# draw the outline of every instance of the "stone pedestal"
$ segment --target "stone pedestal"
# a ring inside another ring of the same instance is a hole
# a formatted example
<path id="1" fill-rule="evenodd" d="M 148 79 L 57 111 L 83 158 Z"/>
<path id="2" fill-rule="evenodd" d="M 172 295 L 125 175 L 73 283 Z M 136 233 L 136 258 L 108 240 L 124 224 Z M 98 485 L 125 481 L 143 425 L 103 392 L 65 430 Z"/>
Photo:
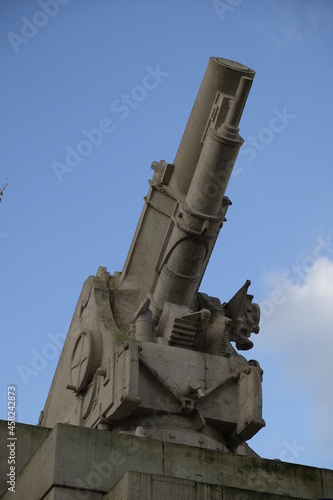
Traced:
<path id="1" fill-rule="evenodd" d="M 333 471 L 270 460 L 246 457 L 212 450 L 128 435 L 93 429 L 82 428 L 65 424 L 58 424 L 52 430 L 19 424 L 16 431 L 17 471 L 15 494 L 7 491 L 6 476 L 8 470 L 6 444 L 8 435 L 7 422 L 1 422 L 1 493 L 3 499 L 34 500 L 40 499 L 51 500 L 158 500 L 162 498 L 176 500 L 196 499 L 213 500 L 244 500 L 259 499 L 266 500 L 305 499 L 312 500 L 333 497 Z"/>

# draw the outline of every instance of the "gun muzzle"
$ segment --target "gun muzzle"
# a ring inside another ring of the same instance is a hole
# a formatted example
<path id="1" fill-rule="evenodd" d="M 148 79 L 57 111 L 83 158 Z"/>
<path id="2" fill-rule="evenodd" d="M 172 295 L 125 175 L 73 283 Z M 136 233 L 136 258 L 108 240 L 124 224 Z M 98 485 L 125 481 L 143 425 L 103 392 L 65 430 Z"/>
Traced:
<path id="1" fill-rule="evenodd" d="M 239 123 L 252 83 L 252 79 L 242 76 L 235 97 L 229 100 L 228 105 L 229 109 L 224 122 L 218 128 L 209 127 L 204 138 L 204 142 L 195 172 L 186 197 L 186 203 L 193 210 L 210 216 L 214 216 L 218 215 L 222 205 L 224 195 L 240 148 L 244 141 L 239 135 Z"/>
<path id="2" fill-rule="evenodd" d="M 217 119 L 220 120 L 220 124 L 225 121 L 225 117 L 228 110 L 228 100 L 235 97 L 241 78 L 246 77 L 252 81 L 255 75 L 255 71 L 248 67 L 237 62 L 223 58 L 211 57 L 186 126 L 185 130 L 174 161 L 175 171 L 170 182 L 170 188 L 185 195 L 187 194 L 190 185 L 197 166 L 203 145 L 202 138 L 207 128 L 207 118 L 210 117 L 213 121 Z"/>

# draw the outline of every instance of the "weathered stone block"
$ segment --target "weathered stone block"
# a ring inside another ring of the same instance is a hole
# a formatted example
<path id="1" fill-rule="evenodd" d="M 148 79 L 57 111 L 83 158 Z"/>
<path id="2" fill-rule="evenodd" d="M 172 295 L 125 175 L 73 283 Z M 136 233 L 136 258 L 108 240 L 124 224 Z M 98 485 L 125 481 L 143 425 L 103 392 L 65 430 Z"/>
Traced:
<path id="1" fill-rule="evenodd" d="M 18 475 L 51 432 L 51 429 L 43 428 L 30 425 L 16 424 L 15 429 L 16 444 L 15 451 L 16 457 L 15 459 L 16 475 Z M 7 478 L 7 474 L 9 470 L 8 457 L 7 438 L 9 437 L 8 430 L 8 425 L 7 421 L 0 420 L 0 434 L 1 438 L 0 443 L 0 497 L 6 490 L 8 485 L 6 484 Z"/>
<path id="2" fill-rule="evenodd" d="M 34 433 L 32 427 L 17 423 L 17 434 L 21 439 L 21 443 L 29 444 L 32 436 L 39 436 L 41 444 L 30 460 L 17 464 L 21 471 L 16 480 L 16 498 L 20 500 L 37 500 L 42 498 L 48 500 L 153 500 L 161 498 L 176 500 L 192 499 L 219 500 L 318 500 L 325 497 L 333 497 L 333 471 L 283 462 L 243 456 L 158 440 L 63 424 L 59 424 L 51 431 L 44 429 L 44 441 L 41 434 Z M 7 436 L 7 428 L 2 422 L 0 435 L 2 444 Z M 3 500 L 13 499 L 12 492 L 5 492 Z M 5 475 L 6 463 L 3 468 Z"/>

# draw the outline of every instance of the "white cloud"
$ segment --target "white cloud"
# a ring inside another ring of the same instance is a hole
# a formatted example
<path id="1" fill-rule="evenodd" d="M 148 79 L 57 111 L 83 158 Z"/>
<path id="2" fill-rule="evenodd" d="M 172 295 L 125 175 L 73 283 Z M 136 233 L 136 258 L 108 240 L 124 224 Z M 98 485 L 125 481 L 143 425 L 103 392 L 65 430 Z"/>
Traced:
<path id="1" fill-rule="evenodd" d="M 333 448 L 333 377 L 331 368 L 333 356 L 333 261 L 327 258 L 314 260 L 313 267 L 302 268 L 304 279 L 295 284 L 291 281 L 286 281 L 286 273 L 275 273 L 266 276 L 266 283 L 270 283 L 267 299 L 271 304 L 269 312 L 264 318 L 259 336 L 255 338 L 256 355 L 265 369 L 264 362 L 265 354 L 273 355 L 284 369 L 278 375 L 275 388 L 270 386 L 269 391 L 281 391 L 282 386 L 287 388 L 285 397 L 290 399 L 290 391 L 295 391 L 295 398 L 301 396 L 305 407 L 294 409 L 294 418 L 300 414 L 300 423 L 306 431 L 307 446 L 312 448 L 314 453 L 329 457 Z M 275 305 L 271 300 L 275 295 L 279 299 Z M 287 416 L 288 408 L 284 408 Z"/>

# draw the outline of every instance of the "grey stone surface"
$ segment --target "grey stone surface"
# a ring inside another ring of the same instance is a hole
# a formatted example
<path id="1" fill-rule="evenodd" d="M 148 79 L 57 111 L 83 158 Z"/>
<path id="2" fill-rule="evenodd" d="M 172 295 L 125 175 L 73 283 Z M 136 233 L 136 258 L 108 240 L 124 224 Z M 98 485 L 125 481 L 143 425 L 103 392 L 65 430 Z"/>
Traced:
<path id="1" fill-rule="evenodd" d="M 105 498 L 103 493 L 99 492 L 89 491 L 80 492 L 76 489 L 72 489 L 55 486 L 47 494 L 42 500 L 78 500 L 81 496 L 82 500 L 84 498 L 87 500 L 102 500 Z"/>
<path id="2" fill-rule="evenodd" d="M 198 488 L 196 482 L 187 480 L 157 475 L 132 472 L 128 472 L 124 476 L 105 496 L 105 500 L 149 500 L 167 498 L 173 499 L 192 500 L 202 498 L 207 499 L 211 497 L 197 495 Z"/>
<path id="3" fill-rule="evenodd" d="M 288 463 L 248 457 L 158 440 L 63 424 L 58 424 L 51 432 L 17 478 L 15 498 L 10 491 L 3 496 L 4 500 L 12 498 L 35 500 L 40 499 L 55 500 L 90 499 L 97 500 L 130 499 L 137 500 L 161 498 L 169 498 L 175 500 L 183 500 L 187 498 L 214 500 L 218 498 L 227 499 L 291 499 L 314 500 L 324 497 L 333 497 L 333 471 L 325 470 Z M 20 436 L 29 431 L 29 426 L 18 424 Z"/>
<path id="4" fill-rule="evenodd" d="M 215 484 L 211 485 L 200 482 L 183 480 L 169 476 L 160 476 L 133 472 L 129 472 L 105 495 L 104 500 L 150 500 L 161 499 L 186 500 L 287 500 L 294 499 L 300 500 L 304 497 L 292 497 L 288 495 L 283 495 L 265 492 L 260 493 L 249 489 L 224 487 Z"/>
<path id="5" fill-rule="evenodd" d="M 15 435 L 16 439 L 15 452 L 16 458 L 15 462 L 16 471 L 16 475 L 18 475 L 28 462 L 41 445 L 50 434 L 51 430 L 46 428 L 38 427 L 31 425 L 24 425 L 16 424 L 15 429 Z M 8 442 L 8 425 L 7 421 L 0 420 L 0 434 L 1 438 L 0 443 L 0 497 L 7 488 L 7 484 L 8 464 L 8 450 L 7 446 Z"/>
<path id="6" fill-rule="evenodd" d="M 323 497 L 332 497 L 333 500 L 333 475 L 331 470 L 323 469 L 321 471 L 322 486 L 323 492 Z"/>

